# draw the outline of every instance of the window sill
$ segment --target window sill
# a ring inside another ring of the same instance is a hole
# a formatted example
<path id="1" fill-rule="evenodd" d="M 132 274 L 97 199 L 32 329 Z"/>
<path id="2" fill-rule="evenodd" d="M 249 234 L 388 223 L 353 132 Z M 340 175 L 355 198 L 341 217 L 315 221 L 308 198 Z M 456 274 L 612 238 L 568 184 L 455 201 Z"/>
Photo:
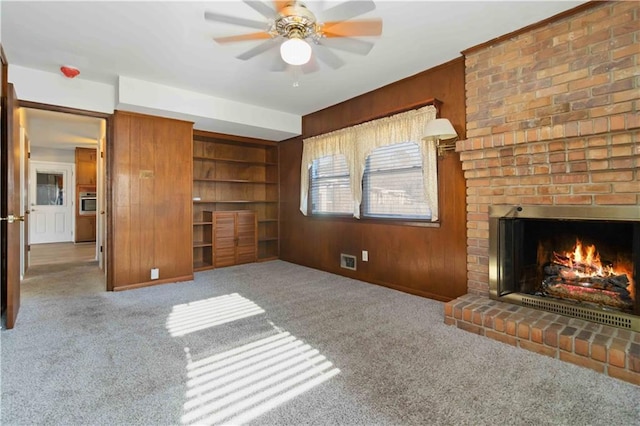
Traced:
<path id="1" fill-rule="evenodd" d="M 392 219 L 370 218 L 365 217 L 357 219 L 350 215 L 322 214 L 311 214 L 306 217 L 313 220 L 326 221 L 330 221 L 352 223 L 357 223 L 381 225 L 402 226 L 420 227 L 429 228 L 439 228 L 441 225 L 439 221 L 434 222 L 422 220 L 412 220 Z"/>

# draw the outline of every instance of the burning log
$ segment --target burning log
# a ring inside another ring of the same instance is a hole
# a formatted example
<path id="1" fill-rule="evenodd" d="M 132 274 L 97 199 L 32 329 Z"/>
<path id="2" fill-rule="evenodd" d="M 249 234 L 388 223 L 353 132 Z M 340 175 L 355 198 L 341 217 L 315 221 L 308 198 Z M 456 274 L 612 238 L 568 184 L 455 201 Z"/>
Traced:
<path id="1" fill-rule="evenodd" d="M 612 307 L 623 310 L 629 310 L 633 308 L 633 302 L 627 292 L 626 296 L 613 291 L 592 288 L 579 286 L 563 283 L 554 283 L 552 284 L 546 284 L 545 289 L 549 295 L 556 297 L 581 301 Z"/>
<path id="2" fill-rule="evenodd" d="M 600 271 L 596 266 L 572 259 L 556 252 L 553 252 L 554 260 L 553 258 L 553 263 L 563 266 L 584 274 L 596 274 Z M 607 262 L 602 266 L 611 266 L 611 262 Z"/>
<path id="3" fill-rule="evenodd" d="M 602 260 L 594 245 L 583 247 L 581 240 L 577 240 L 573 252 L 559 253 L 555 251 L 545 251 L 544 255 L 549 261 L 541 268 L 544 273 L 541 284 L 542 294 L 554 297 L 579 301 L 625 310 L 632 310 L 634 305 L 634 286 L 631 275 L 627 273 L 628 269 L 614 269 L 614 263 Z M 552 253 L 550 257 L 548 253 Z"/>
<path id="4" fill-rule="evenodd" d="M 626 274 L 622 274 L 620 275 L 607 277 L 608 281 L 615 285 L 617 287 L 623 288 L 626 289 L 629 285 L 629 280 Z"/>

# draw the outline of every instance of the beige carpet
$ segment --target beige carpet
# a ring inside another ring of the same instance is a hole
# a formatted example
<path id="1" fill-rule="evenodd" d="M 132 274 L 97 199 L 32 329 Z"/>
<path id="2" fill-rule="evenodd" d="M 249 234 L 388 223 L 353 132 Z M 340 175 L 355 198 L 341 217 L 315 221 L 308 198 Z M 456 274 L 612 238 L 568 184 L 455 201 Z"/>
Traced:
<path id="1" fill-rule="evenodd" d="M 27 280 L 23 285 L 22 307 L 15 330 L 1 332 L 2 370 L 2 425 L 172 425 L 177 424 L 336 425 L 489 425 L 504 424 L 631 425 L 640 422 L 640 388 L 577 366 L 515 348 L 444 325 L 442 303 L 279 261 L 212 270 L 197 274 L 195 281 L 107 294 L 96 266 L 77 265 Z"/>

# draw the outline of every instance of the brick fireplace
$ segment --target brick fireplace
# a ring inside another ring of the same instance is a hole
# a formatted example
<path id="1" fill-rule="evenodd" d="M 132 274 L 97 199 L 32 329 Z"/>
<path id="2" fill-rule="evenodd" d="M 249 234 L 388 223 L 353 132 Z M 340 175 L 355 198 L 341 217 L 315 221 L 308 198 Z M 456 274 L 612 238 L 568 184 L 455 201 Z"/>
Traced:
<path id="1" fill-rule="evenodd" d="M 593 2 L 562 16 L 463 52 L 466 60 L 467 139 L 456 143 L 467 183 L 467 258 L 468 294 L 447 304 L 444 321 L 474 332 L 590 368 L 640 385 L 640 333 L 490 299 L 490 251 L 489 212 L 492 206 L 597 207 L 631 210 L 640 209 L 640 71 L 640 2 Z"/>

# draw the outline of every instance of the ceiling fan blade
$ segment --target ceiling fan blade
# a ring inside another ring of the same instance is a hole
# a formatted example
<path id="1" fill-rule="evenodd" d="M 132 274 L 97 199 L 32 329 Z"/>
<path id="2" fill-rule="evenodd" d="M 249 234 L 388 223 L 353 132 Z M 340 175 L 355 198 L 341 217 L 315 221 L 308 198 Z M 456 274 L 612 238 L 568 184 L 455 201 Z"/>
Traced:
<path id="1" fill-rule="evenodd" d="M 273 72 L 282 72 L 286 70 L 287 68 L 287 64 L 282 59 L 279 54 L 278 55 L 274 55 L 274 57 L 271 65 L 269 69 Z"/>
<path id="2" fill-rule="evenodd" d="M 267 31 L 268 25 L 264 22 L 257 21 L 249 19 L 242 18 L 206 11 L 204 15 L 206 20 L 227 23 L 229 24 L 243 26 Z"/>
<path id="3" fill-rule="evenodd" d="M 331 51 L 326 47 L 321 44 L 317 44 L 314 50 L 317 58 L 331 67 L 335 69 L 339 68 L 345 64 L 345 63 L 341 58 Z"/>
<path id="4" fill-rule="evenodd" d="M 323 21 L 344 21 L 376 9 L 375 3 L 371 0 L 349 0 L 341 4 L 335 6 L 324 11 L 321 15 Z"/>
<path id="5" fill-rule="evenodd" d="M 274 19 L 277 12 L 272 7 L 265 3 L 261 1 L 257 0 L 243 0 L 245 4 L 246 4 L 261 14 L 268 19 Z"/>
<path id="6" fill-rule="evenodd" d="M 242 60 L 247 60 L 251 58 L 267 51 L 278 46 L 278 43 L 273 40 L 275 39 L 270 39 L 266 41 L 243 53 L 236 57 Z"/>
<path id="7" fill-rule="evenodd" d="M 319 64 L 315 56 L 316 55 L 312 55 L 311 59 L 305 64 L 301 66 L 300 67 L 303 73 L 306 74 L 312 73 L 318 71 L 320 68 Z"/>
<path id="8" fill-rule="evenodd" d="M 320 44 L 330 48 L 345 51 L 362 55 L 366 55 L 370 52 L 374 45 L 373 43 L 366 41 L 353 38 L 343 37 L 338 38 L 324 38 L 319 42 Z"/>
<path id="9" fill-rule="evenodd" d="M 273 0 L 273 3 L 276 11 L 279 12 L 289 4 L 293 2 L 291 0 L 287 0 L 283 1 Z"/>
<path id="10" fill-rule="evenodd" d="M 322 32 L 324 36 L 329 37 L 377 36 L 379 36 L 382 32 L 382 20 L 378 19 L 373 19 L 371 20 L 345 21 L 335 22 L 325 22 L 322 27 Z"/>
<path id="11" fill-rule="evenodd" d="M 236 42 L 256 40 L 266 39 L 270 39 L 272 37 L 268 33 L 264 32 L 259 32 L 255 33 L 245 34 L 239 35 L 222 37 L 218 37 L 214 38 L 215 41 L 221 44 L 232 42 Z"/>

